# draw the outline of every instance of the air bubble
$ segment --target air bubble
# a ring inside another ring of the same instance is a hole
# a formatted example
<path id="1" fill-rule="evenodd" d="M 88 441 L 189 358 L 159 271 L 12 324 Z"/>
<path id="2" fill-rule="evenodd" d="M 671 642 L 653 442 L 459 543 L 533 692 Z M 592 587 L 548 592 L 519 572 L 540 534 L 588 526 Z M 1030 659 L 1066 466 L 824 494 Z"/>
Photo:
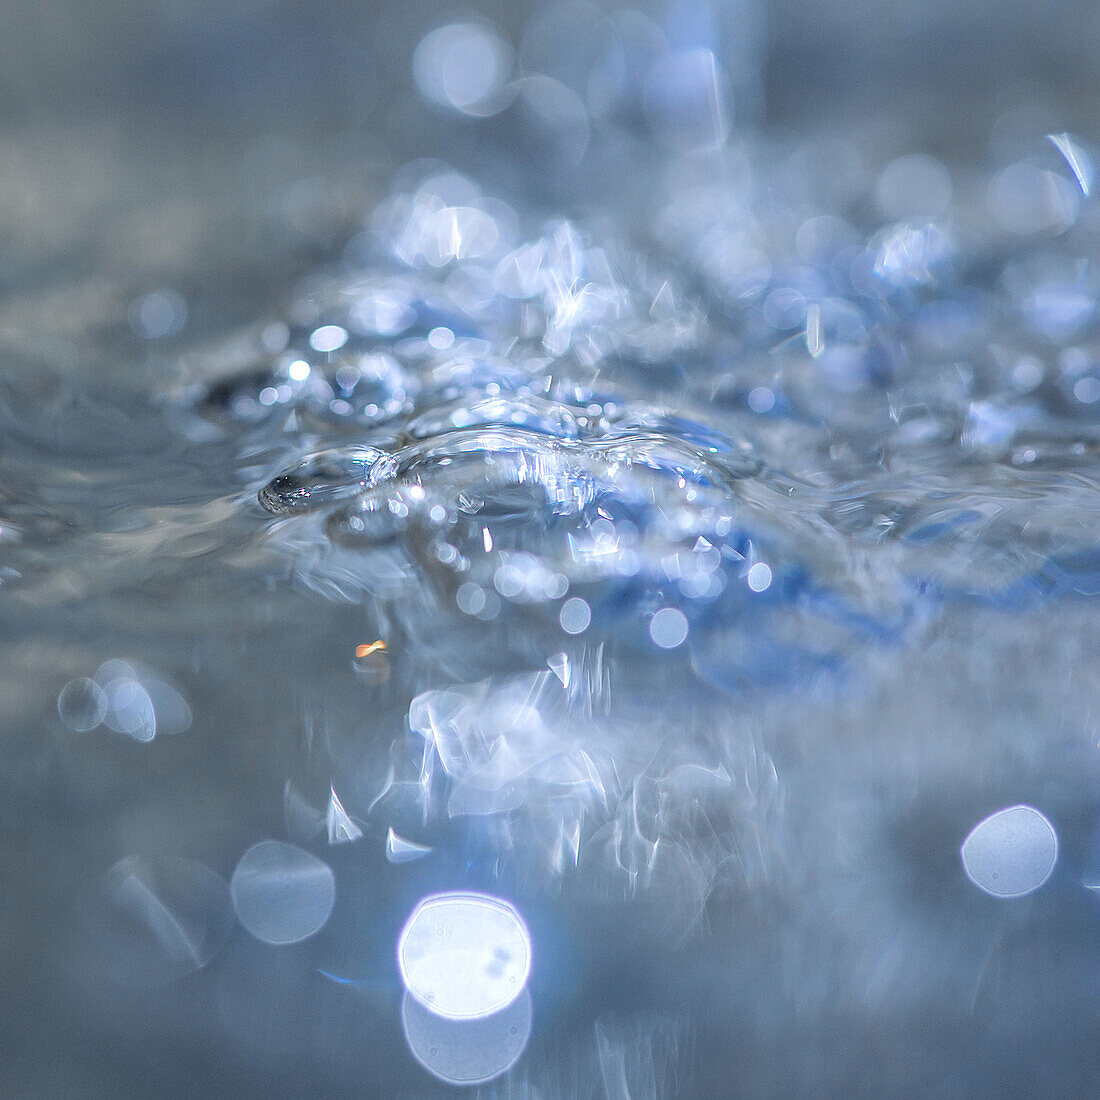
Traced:
<path id="1" fill-rule="evenodd" d="M 657 646 L 663 649 L 673 649 L 678 647 L 688 638 L 689 626 L 687 618 L 678 608 L 665 608 L 658 611 L 650 621 L 649 628 L 650 637 Z"/>
<path id="2" fill-rule="evenodd" d="M 1045 883 L 1053 871 L 1058 855 L 1057 835 L 1050 821 L 1036 809 L 1025 805 L 1018 805 L 998 811 L 976 825 L 960 847 L 960 855 L 966 875 L 975 886 L 993 896 L 1005 898 L 1022 897 L 1035 891 Z"/>
<path id="3" fill-rule="evenodd" d="M 336 890 L 334 873 L 325 863 L 301 848 L 274 840 L 266 840 L 253 845 L 240 859 L 231 879 L 230 890 L 234 908 L 241 923 L 250 934 L 267 944 L 282 945 L 296 943 L 316 934 L 327 922 L 335 904 Z"/>
<path id="4" fill-rule="evenodd" d="M 473 1020 L 495 1015 L 510 1005 L 520 994 L 527 981 L 531 964 L 531 944 L 526 925 L 514 906 L 501 899 L 477 893 L 443 893 L 423 899 L 410 916 L 399 937 L 397 948 L 398 963 L 402 978 L 411 996 L 435 1015 L 451 1020 Z"/>
<path id="5" fill-rule="evenodd" d="M 559 621 L 562 628 L 566 633 L 576 635 L 584 632 L 591 623 L 591 611 L 587 602 L 579 597 L 574 597 L 564 602 L 559 614 Z"/>
<path id="6" fill-rule="evenodd" d="M 57 701 L 58 713 L 64 723 L 71 729 L 77 732 L 87 732 L 93 730 L 102 723 L 107 714 L 108 706 L 107 697 L 103 690 L 94 680 L 87 678 L 78 678 L 70 681 L 62 688 Z"/>

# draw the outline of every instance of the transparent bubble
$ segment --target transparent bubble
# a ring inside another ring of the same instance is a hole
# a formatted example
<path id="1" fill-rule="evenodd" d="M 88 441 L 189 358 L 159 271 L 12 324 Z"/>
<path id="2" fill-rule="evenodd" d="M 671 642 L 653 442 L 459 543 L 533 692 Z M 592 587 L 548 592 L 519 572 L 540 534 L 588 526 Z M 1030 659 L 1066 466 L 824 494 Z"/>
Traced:
<path id="1" fill-rule="evenodd" d="M 184 328 L 188 314 L 186 302 L 178 292 L 170 289 L 158 289 L 135 299 L 129 310 L 129 324 L 136 335 L 148 339 L 161 339 L 176 335 Z"/>
<path id="2" fill-rule="evenodd" d="M 750 567 L 746 576 L 746 581 L 750 589 L 754 592 L 762 592 L 771 586 L 773 576 L 771 568 L 765 563 L 757 562 Z"/>
<path id="3" fill-rule="evenodd" d="M 925 154 L 910 154 L 892 161 L 884 170 L 877 183 L 875 192 L 877 203 L 885 215 L 890 218 L 929 217 L 941 214 L 951 205 L 952 185 L 950 175 L 942 163 Z"/>
<path id="4" fill-rule="evenodd" d="M 658 611 L 650 621 L 649 628 L 650 637 L 657 646 L 663 649 L 672 649 L 681 645 L 687 638 L 689 631 L 689 625 L 686 616 L 679 610 L 675 608 L 665 608 Z"/>
<path id="5" fill-rule="evenodd" d="M 78 732 L 89 732 L 102 723 L 107 713 L 108 706 L 106 694 L 94 680 L 86 678 L 78 678 L 70 681 L 62 688 L 57 701 L 58 713 L 64 723 L 71 729 Z"/>
<path id="6" fill-rule="evenodd" d="M 113 731 L 125 734 L 140 742 L 148 742 L 154 739 L 157 727 L 155 708 L 152 699 L 139 679 L 129 676 L 117 676 L 105 681 L 103 688 L 107 705 L 104 721 Z"/>
<path id="7" fill-rule="evenodd" d="M 132 856 L 117 863 L 103 879 L 100 908 L 94 915 L 102 920 L 103 956 L 112 979 L 127 987 L 149 988 L 175 981 L 205 966 L 225 942 L 234 924 L 227 886 L 218 875 L 198 862 L 175 858 L 155 860 Z"/>
<path id="8" fill-rule="evenodd" d="M 562 82 L 541 74 L 535 74 L 524 78 L 518 82 L 519 101 L 533 125 L 547 141 L 548 152 L 568 163 L 574 163 L 580 160 L 588 146 L 591 133 L 591 121 L 585 104 L 578 94 Z"/>
<path id="9" fill-rule="evenodd" d="M 384 452 L 368 447 L 355 447 L 326 450 L 313 454 L 291 469 L 275 478 L 259 491 L 259 501 L 267 510 L 277 514 L 300 512 L 314 509 L 361 493 L 389 469 Z"/>
<path id="10" fill-rule="evenodd" d="M 500 1013 L 523 993 L 531 967 L 531 941 L 525 924 L 512 904 L 489 895 L 456 892 L 433 895 L 419 902 L 400 934 L 397 948 L 399 968 L 407 990 L 416 1001 L 430 1013 L 452 1020 L 478 1019 Z"/>
<path id="11" fill-rule="evenodd" d="M 447 1019 L 427 1009 L 406 991 L 402 1000 L 401 1013 L 403 1030 L 411 1053 L 429 1073 L 448 1084 L 467 1086 L 489 1082 L 505 1073 L 517 1063 L 525 1050 L 530 1036 L 533 1016 L 530 994 L 525 988 L 512 1004 L 491 1016 L 470 1020 Z"/>
<path id="12" fill-rule="evenodd" d="M 348 339 L 348 331 L 339 325 L 325 325 L 315 330 L 310 336 L 309 341 L 310 345 L 314 350 L 324 353 L 333 352 L 344 346 Z"/>
<path id="13" fill-rule="evenodd" d="M 583 633 L 591 623 L 591 611 L 587 602 L 579 597 L 572 597 L 563 603 L 559 616 L 559 621 L 562 628 L 566 633 L 575 635 Z"/>
<path id="14" fill-rule="evenodd" d="M 1040 888 L 1052 874 L 1058 855 L 1058 840 L 1053 826 L 1045 816 L 1031 806 L 1019 805 L 998 811 L 976 825 L 960 847 L 960 855 L 965 873 L 972 883 L 985 892 L 996 897 L 1011 898 L 1024 896 Z"/>
<path id="15" fill-rule="evenodd" d="M 1093 404 L 1100 400 L 1100 379 L 1090 376 L 1078 380 L 1074 383 L 1073 390 L 1074 397 L 1083 404 Z"/>
<path id="16" fill-rule="evenodd" d="M 988 205 L 994 220 L 1007 231 L 1020 235 L 1062 232 L 1076 221 L 1082 196 L 1078 187 L 1060 175 L 1046 170 L 1031 161 L 1021 161 L 1008 167 L 995 176 L 988 189 Z"/>
<path id="17" fill-rule="evenodd" d="M 775 404 L 775 396 L 773 391 L 766 387 L 756 387 L 748 393 L 747 401 L 751 409 L 755 412 L 763 414 L 772 410 Z"/>
<path id="18" fill-rule="evenodd" d="M 499 96 L 512 68 L 512 51 L 505 41 L 489 26 L 475 23 L 456 23 L 437 28 L 426 35 L 415 49 L 412 68 L 418 90 L 428 101 L 469 115 L 483 116 L 495 113 L 507 104 Z"/>
<path id="19" fill-rule="evenodd" d="M 268 840 L 255 844 L 247 850 L 238 863 L 230 883 L 233 906 L 241 923 L 250 934 L 267 944 L 282 945 L 297 943 L 317 933 L 327 923 L 335 904 L 336 889 L 334 873 L 326 864 L 305 850 L 283 842 Z"/>

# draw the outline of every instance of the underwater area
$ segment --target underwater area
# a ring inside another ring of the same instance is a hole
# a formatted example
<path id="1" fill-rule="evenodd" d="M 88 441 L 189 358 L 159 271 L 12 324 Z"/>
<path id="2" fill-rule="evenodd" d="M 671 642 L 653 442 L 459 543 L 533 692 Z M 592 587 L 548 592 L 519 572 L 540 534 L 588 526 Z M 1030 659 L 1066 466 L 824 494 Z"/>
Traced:
<path id="1" fill-rule="evenodd" d="M 0 1089 L 3 1097 L 332 1096 L 657 1100 L 685 1098 L 1087 1096 L 1100 1090 L 1100 320 L 1097 13 L 1089 3 L 724 0 L 378 2 L 42 0 L 32 11 L 5 6 L 0 65 Z"/>

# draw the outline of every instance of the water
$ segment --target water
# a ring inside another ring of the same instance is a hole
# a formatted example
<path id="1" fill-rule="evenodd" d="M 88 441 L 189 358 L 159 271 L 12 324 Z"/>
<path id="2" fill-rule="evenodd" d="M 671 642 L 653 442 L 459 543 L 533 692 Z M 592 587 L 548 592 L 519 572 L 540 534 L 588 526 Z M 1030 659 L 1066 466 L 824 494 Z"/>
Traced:
<path id="1" fill-rule="evenodd" d="M 726 78 L 749 103 L 758 77 L 635 14 L 610 20 L 580 5 L 529 22 L 517 50 L 541 74 L 514 80 L 507 29 L 472 23 L 427 28 L 408 49 L 411 78 L 432 110 L 486 137 L 477 172 L 421 159 L 430 129 L 386 140 L 387 173 L 351 142 L 304 183 L 270 182 L 294 142 L 243 155 L 241 197 L 204 195 L 197 224 L 270 188 L 282 205 L 244 253 L 263 277 L 217 274 L 220 240 L 175 250 L 181 281 L 26 295 L 9 308 L 8 365 L 0 384 L 0 619 L 4 644 L 0 907 L 9 1095 L 452 1095 L 575 1097 L 1088 1095 L 1096 1086 L 1097 773 L 1100 413 L 1091 145 L 1060 126 L 931 156 L 914 140 L 857 149 L 838 123 L 811 137 L 737 124 L 717 97 Z M 518 168 L 509 134 L 542 150 Z M 157 171 L 117 152 L 116 170 Z"/>

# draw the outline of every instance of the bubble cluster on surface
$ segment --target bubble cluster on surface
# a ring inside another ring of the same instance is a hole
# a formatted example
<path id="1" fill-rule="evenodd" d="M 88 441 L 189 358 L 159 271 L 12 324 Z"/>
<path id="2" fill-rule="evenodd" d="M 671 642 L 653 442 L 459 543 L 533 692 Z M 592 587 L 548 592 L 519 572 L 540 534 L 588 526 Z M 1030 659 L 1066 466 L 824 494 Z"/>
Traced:
<path id="1" fill-rule="evenodd" d="M 534 220 L 443 165 L 407 169 L 345 250 L 341 266 L 303 281 L 284 316 L 198 369 L 217 378 L 193 390 L 194 407 L 209 421 L 275 456 L 258 500 L 275 518 L 267 537 L 294 560 L 298 581 L 326 595 L 368 603 L 394 644 L 417 657 L 405 677 L 407 734 L 393 737 L 386 781 L 367 781 L 349 749 L 350 828 L 385 823 L 387 860 L 411 863 L 435 848 L 403 835 L 447 820 L 466 822 L 488 851 L 527 851 L 533 874 L 616 880 L 629 893 L 675 893 L 682 926 L 691 927 L 720 881 L 768 873 L 743 853 L 783 815 L 783 786 L 767 753 L 733 730 L 676 749 L 636 680 L 613 690 L 630 664 L 675 688 L 747 700 L 790 688 L 822 698 L 890 647 L 905 647 L 953 600 L 1008 610 L 1100 592 L 1095 535 L 1100 503 L 1087 472 L 1097 448 L 1092 346 L 1096 293 L 1079 261 L 1094 236 L 1089 151 L 1072 135 L 1056 135 L 1002 170 L 981 195 L 928 154 L 897 155 L 870 178 L 861 215 L 837 216 L 829 182 L 739 145 L 666 161 L 647 215 L 614 226 Z M 458 23 L 429 34 L 417 50 L 420 92 L 442 109 L 489 115 L 500 96 L 528 94 L 506 84 L 510 56 L 488 27 Z M 450 79 L 450 57 L 485 56 L 482 81 Z M 663 87 L 690 92 L 691 65 Z"/>
<path id="2" fill-rule="evenodd" d="M 237 364 L 198 394 L 198 409 L 222 424 L 273 432 L 309 453 L 261 491 L 261 503 L 279 515 L 327 508 L 329 538 L 374 560 L 351 569 L 361 587 L 379 593 L 401 577 L 453 577 L 441 606 L 489 622 L 509 606 L 585 599 L 585 582 L 649 581 L 650 595 L 703 606 L 728 601 L 731 588 L 758 593 L 824 592 L 863 615 L 895 621 L 912 590 L 1008 601 L 1060 587 L 1064 555 L 1092 548 L 1085 538 L 1061 547 L 1053 541 L 1068 510 L 1095 514 L 1096 496 L 1076 478 L 1050 479 L 1047 465 L 1094 449 L 1089 342 L 1094 292 L 1073 266 L 1093 231 L 1080 203 L 1088 189 L 1087 150 L 1069 135 L 1053 135 L 1045 148 L 996 179 L 987 199 L 995 224 L 998 204 L 1024 208 L 1031 172 L 1064 191 L 1068 220 L 1038 248 L 1033 236 L 1054 230 L 1017 212 L 993 267 L 971 275 L 960 260 L 968 198 L 943 165 L 922 153 L 894 159 L 874 184 L 874 206 L 894 222 L 858 224 L 811 210 L 806 186 L 733 146 L 705 162 L 677 158 L 665 169 L 667 192 L 644 227 L 627 226 L 617 240 L 563 221 L 529 234 L 521 214 L 453 171 L 438 166 L 395 188 L 347 248 L 344 269 L 304 281 L 283 321 L 262 328 L 246 369 Z M 439 32 L 448 49 L 483 47 L 490 31 L 458 24 Z M 765 207 L 754 204 L 756 174 L 785 184 Z M 866 600 L 866 572 L 881 589 Z"/>

